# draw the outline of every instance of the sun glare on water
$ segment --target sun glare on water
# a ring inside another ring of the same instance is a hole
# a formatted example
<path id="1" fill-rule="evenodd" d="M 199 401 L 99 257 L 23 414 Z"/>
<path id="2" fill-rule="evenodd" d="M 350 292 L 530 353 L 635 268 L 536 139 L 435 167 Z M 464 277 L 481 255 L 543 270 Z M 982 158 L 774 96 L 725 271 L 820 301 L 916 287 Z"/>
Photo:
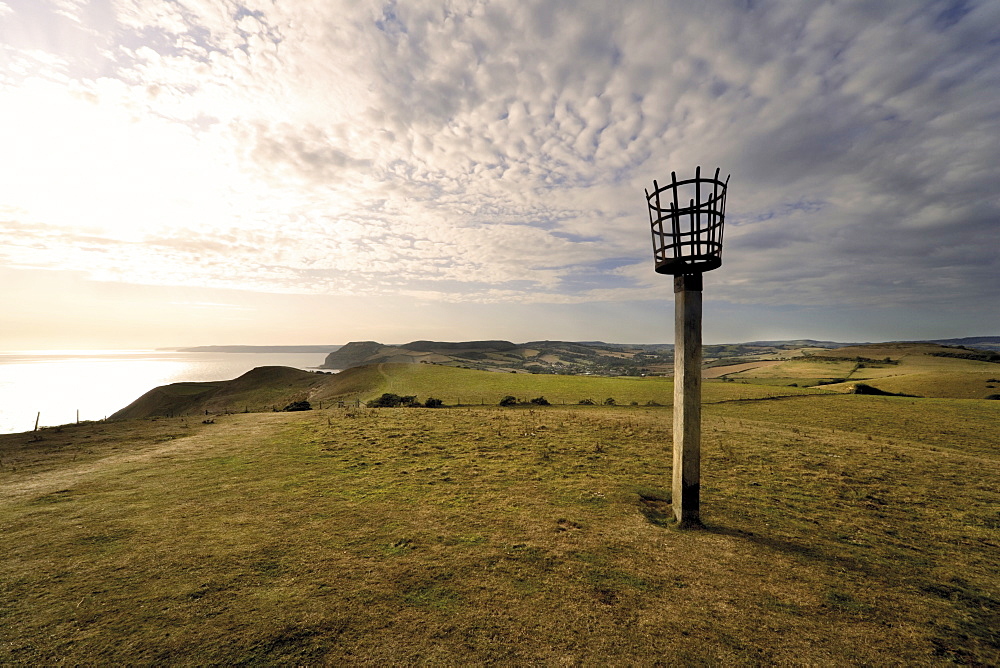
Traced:
<path id="1" fill-rule="evenodd" d="M 185 362 L 156 356 L 149 359 L 139 358 L 143 351 L 48 351 L 45 355 L 7 354 L 0 356 L 0 394 L 6 399 L 0 409 L 0 432 L 25 431 L 33 428 L 36 417 L 40 416 L 40 425 L 45 426 L 70 423 L 77 419 L 92 420 L 102 419 L 112 412 L 127 405 L 153 387 L 173 382 L 188 366 Z"/>

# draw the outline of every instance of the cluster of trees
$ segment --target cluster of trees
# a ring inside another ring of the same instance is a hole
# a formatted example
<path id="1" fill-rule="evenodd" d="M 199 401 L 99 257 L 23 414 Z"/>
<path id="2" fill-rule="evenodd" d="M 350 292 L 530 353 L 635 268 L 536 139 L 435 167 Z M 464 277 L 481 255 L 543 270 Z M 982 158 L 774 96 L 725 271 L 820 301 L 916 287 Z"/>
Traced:
<path id="1" fill-rule="evenodd" d="M 431 397 L 423 402 L 418 401 L 415 395 L 399 395 L 392 393 L 384 393 L 378 398 L 368 401 L 366 406 L 371 408 L 390 407 L 417 407 L 436 408 L 444 405 L 442 400 Z M 511 395 L 506 395 L 499 401 L 499 405 L 504 407 L 519 406 L 550 406 L 550 402 L 543 396 L 536 397 L 526 401 L 522 401 Z M 579 400 L 578 405 L 599 405 L 596 401 L 589 398 Z M 601 404 L 607 406 L 613 406 L 618 405 L 614 398 L 608 397 Z M 656 401 L 648 401 L 646 406 L 660 406 Z M 630 405 L 639 405 L 634 400 Z"/>
<path id="2" fill-rule="evenodd" d="M 507 395 L 500 400 L 499 405 L 502 406 L 513 406 L 521 404 L 515 396 Z M 522 402 L 526 405 L 535 405 L 546 406 L 551 404 L 543 395 L 532 399 L 527 402 Z"/>
<path id="3" fill-rule="evenodd" d="M 430 397 L 422 403 L 418 401 L 415 395 L 405 395 L 403 396 L 392 393 L 384 393 L 379 397 L 367 402 L 367 407 L 416 407 L 437 408 L 444 405 L 442 400 L 436 398 Z"/>
<path id="4" fill-rule="evenodd" d="M 534 405 L 546 406 L 551 404 L 544 396 L 535 398 L 525 402 L 521 402 L 515 396 L 508 395 L 499 401 L 499 406 Z M 587 405 L 589 406 L 598 405 L 598 402 L 590 398 L 585 398 L 578 401 L 578 405 Z M 617 401 L 613 398 L 609 397 L 599 403 L 602 405 L 609 406 L 614 406 L 618 405 Z M 647 401 L 646 406 L 659 406 L 660 404 L 654 401 Z M 638 402 L 633 401 L 629 404 L 633 406 L 638 405 Z"/>

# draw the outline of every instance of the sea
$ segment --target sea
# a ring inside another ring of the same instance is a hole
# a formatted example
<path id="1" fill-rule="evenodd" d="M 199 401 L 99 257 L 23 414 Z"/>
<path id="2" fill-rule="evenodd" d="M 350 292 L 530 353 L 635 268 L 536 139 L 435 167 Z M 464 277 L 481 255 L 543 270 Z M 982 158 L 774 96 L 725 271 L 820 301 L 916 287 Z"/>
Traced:
<path id="1" fill-rule="evenodd" d="M 259 366 L 285 366 L 312 371 L 324 362 L 325 353 L 262 353 L 182 352 L 158 350 L 134 350 L 72 351 L 0 351 L 0 433 L 14 433 L 34 430 L 37 418 L 39 426 L 56 426 L 79 421 L 104 419 L 155 387 L 177 382 L 229 380 Z"/>

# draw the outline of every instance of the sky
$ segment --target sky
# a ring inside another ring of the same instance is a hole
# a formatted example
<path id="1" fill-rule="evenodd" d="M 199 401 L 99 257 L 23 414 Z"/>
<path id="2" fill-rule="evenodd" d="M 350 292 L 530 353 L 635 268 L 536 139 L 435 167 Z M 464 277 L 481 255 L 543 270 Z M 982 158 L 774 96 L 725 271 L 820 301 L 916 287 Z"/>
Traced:
<path id="1" fill-rule="evenodd" d="M 601 340 L 615 342 L 673 341 L 673 280 L 654 273 L 645 191 L 656 180 L 691 177 L 696 167 L 730 176 L 722 267 L 704 278 L 704 341 L 711 343 L 800 338 L 865 342 L 1000 334 L 1000 2 L 573 0 L 0 0 L 0 349 L 132 348 L 218 344 L 339 344 L 354 340 Z"/>

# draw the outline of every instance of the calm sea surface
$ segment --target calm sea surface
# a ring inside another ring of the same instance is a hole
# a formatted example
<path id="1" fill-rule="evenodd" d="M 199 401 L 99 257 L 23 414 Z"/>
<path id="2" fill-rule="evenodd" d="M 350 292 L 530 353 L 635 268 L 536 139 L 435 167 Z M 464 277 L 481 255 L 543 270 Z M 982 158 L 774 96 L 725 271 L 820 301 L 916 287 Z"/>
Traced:
<path id="1" fill-rule="evenodd" d="M 152 388 L 174 382 L 226 380 L 235 378 L 256 367 L 272 365 L 311 369 L 323 363 L 326 355 L 319 353 L 191 353 L 143 350 L 115 350 L 111 351 L 56 351 L 0 352 L 0 433 L 29 431 L 34 428 L 36 416 L 40 411 L 40 426 L 52 426 L 75 422 L 78 412 L 81 420 L 101 420 L 127 405 Z"/>

